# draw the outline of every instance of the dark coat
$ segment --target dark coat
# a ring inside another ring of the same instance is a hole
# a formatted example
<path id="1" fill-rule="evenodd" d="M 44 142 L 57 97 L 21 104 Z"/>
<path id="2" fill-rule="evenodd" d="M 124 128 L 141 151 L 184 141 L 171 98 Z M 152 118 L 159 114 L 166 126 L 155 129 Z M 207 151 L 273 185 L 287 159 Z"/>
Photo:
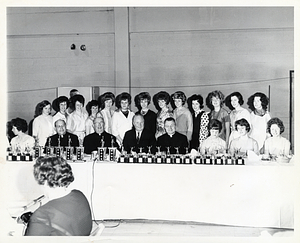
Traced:
<path id="1" fill-rule="evenodd" d="M 57 134 L 55 134 L 47 138 L 45 145 L 45 147 L 49 146 L 49 142 L 50 140 L 50 145 L 51 147 L 55 147 L 59 145 L 58 144 L 59 142 L 61 147 L 65 147 L 69 146 L 69 139 L 70 141 L 70 146 L 74 148 L 73 152 L 74 150 L 75 152 L 75 148 L 79 146 L 79 141 L 77 135 L 72 134 L 68 132 L 66 132 L 66 134 L 62 136 L 60 136 Z M 45 153 L 45 148 L 44 151 Z"/>
<path id="2" fill-rule="evenodd" d="M 131 151 L 131 148 L 133 148 L 132 151 L 137 152 L 137 153 L 140 152 L 140 148 L 142 148 L 142 152 L 148 153 L 148 146 L 151 146 L 151 153 L 155 153 L 156 140 L 154 134 L 150 131 L 148 129 L 144 128 L 140 136 L 139 142 L 136 137 L 136 132 L 135 128 L 132 128 L 132 129 L 126 132 L 124 137 L 123 142 L 124 150 L 128 152 L 126 153 L 130 153 Z"/>
<path id="3" fill-rule="evenodd" d="M 100 148 L 102 145 L 102 139 L 104 142 L 104 147 L 115 147 L 119 150 L 120 150 L 119 146 L 116 140 L 116 137 L 111 134 L 110 134 L 105 131 L 104 131 L 100 134 L 99 134 L 95 132 L 86 136 L 83 141 L 84 151 L 84 153 L 89 154 L 93 153 L 91 152 L 93 151 L 97 151 L 99 146 Z"/>
<path id="4" fill-rule="evenodd" d="M 186 136 L 177 132 L 175 132 L 175 134 L 171 137 L 166 133 L 157 138 L 157 146 L 160 146 L 160 151 L 163 152 L 163 151 L 167 152 L 167 147 L 170 147 L 170 153 L 172 154 L 176 154 L 177 152 L 178 151 L 174 148 L 179 148 L 179 153 L 182 154 L 186 154 L 186 148 L 188 148 L 188 141 Z"/>

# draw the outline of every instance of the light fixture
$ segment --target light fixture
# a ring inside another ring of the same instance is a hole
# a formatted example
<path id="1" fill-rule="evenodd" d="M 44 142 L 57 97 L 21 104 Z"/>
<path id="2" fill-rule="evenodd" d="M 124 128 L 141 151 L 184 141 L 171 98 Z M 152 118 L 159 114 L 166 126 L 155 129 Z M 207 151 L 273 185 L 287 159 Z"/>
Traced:
<path id="1" fill-rule="evenodd" d="M 83 52 L 84 51 L 86 50 L 86 46 L 84 44 L 80 46 L 80 48 Z"/>

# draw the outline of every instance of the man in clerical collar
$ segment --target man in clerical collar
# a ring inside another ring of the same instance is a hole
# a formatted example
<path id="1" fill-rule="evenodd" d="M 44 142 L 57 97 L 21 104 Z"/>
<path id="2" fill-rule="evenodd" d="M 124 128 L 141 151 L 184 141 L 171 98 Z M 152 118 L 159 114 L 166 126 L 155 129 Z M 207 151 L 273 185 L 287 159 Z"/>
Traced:
<path id="1" fill-rule="evenodd" d="M 70 146 L 74 148 L 73 150 L 75 153 L 75 147 L 78 147 L 79 145 L 79 141 L 77 136 L 66 131 L 66 124 L 64 120 L 62 120 L 60 119 L 56 121 L 54 125 L 55 125 L 56 134 L 49 137 L 47 139 L 45 146 L 55 147 L 59 146 L 64 147 Z M 45 148 L 44 151 L 45 153 Z"/>
<path id="2" fill-rule="evenodd" d="M 116 137 L 111 134 L 108 133 L 104 130 L 105 126 L 104 120 L 102 117 L 98 117 L 94 119 L 93 124 L 93 125 L 95 132 L 86 136 L 83 141 L 84 151 L 84 153 L 89 154 L 90 154 L 94 151 L 98 151 L 98 147 L 116 147 L 119 151 L 119 146 L 116 140 Z"/>
<path id="3" fill-rule="evenodd" d="M 154 135 L 151 131 L 144 127 L 144 117 L 140 114 L 135 114 L 132 120 L 133 126 L 133 128 L 125 133 L 123 141 L 124 150 L 128 153 L 134 152 L 138 153 L 140 152 L 145 153 L 149 152 L 149 147 L 151 153 L 155 153 L 156 140 Z"/>
<path id="4" fill-rule="evenodd" d="M 176 153 L 182 154 L 186 154 L 188 147 L 188 141 L 186 136 L 177 132 L 176 129 L 176 123 L 174 118 L 170 117 L 165 119 L 164 124 L 164 128 L 166 132 L 166 133 L 157 138 L 157 147 L 160 147 L 160 151 L 163 152 L 170 152 L 170 154 L 178 154 Z"/>

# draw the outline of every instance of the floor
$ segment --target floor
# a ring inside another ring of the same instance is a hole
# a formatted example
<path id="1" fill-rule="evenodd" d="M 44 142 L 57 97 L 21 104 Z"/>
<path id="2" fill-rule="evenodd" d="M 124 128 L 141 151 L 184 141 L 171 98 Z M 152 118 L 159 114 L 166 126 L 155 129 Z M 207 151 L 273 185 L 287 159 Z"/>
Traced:
<path id="1" fill-rule="evenodd" d="M 210 224 L 194 222 L 179 221 L 151 220 L 136 219 L 134 220 L 113 220 L 97 221 L 97 223 L 105 226 L 100 236 L 173 236 L 186 236 L 209 237 L 248 237 L 271 236 L 293 236 L 295 230 L 289 229 L 263 228 L 230 226 Z M 94 226 L 96 226 L 96 222 L 94 222 Z"/>

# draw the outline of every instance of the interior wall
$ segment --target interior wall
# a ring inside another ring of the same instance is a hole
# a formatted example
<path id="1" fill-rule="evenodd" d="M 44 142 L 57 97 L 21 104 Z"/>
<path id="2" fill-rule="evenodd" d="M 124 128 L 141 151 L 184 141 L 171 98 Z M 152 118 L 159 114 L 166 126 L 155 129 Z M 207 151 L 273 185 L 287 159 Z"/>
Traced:
<path id="1" fill-rule="evenodd" d="M 28 121 L 32 119 L 34 114 L 35 105 L 39 102 L 45 99 L 51 102 L 56 98 L 56 87 L 101 86 L 115 87 L 115 76 L 114 13 L 112 8 L 8 8 L 7 45 L 8 95 L 8 120 L 17 116 L 24 118 Z M 86 51 L 80 50 L 81 45 L 86 45 Z M 75 43 L 76 49 L 71 50 L 70 46 Z"/>
<path id="2" fill-rule="evenodd" d="M 273 117 L 278 116 L 284 121 L 286 128 L 284 136 L 289 136 L 289 70 L 293 70 L 294 66 L 293 60 L 294 50 L 293 8 L 234 7 L 232 8 L 220 7 L 203 8 L 130 8 L 131 65 L 132 93 L 137 93 L 147 89 L 153 94 L 163 89 L 171 93 L 179 90 L 184 91 L 187 96 L 194 94 L 201 94 L 205 99 L 208 93 L 214 90 L 220 90 L 226 95 L 238 90 L 243 96 L 245 101 L 244 107 L 248 108 L 246 104 L 249 96 L 258 91 L 270 96 L 270 110 Z"/>
<path id="3" fill-rule="evenodd" d="M 7 15 L 8 110 L 8 119 L 18 116 L 28 120 L 32 119 L 35 105 L 43 99 L 54 100 L 56 87 L 63 86 L 100 86 L 100 93 L 111 91 L 117 94 L 124 91 L 130 92 L 133 96 L 142 91 L 147 91 L 152 95 L 161 90 L 165 90 L 171 93 L 181 89 L 188 96 L 194 93 L 199 93 L 204 97 L 212 90 L 219 89 L 226 95 L 234 91 L 241 91 L 245 100 L 256 91 L 271 92 L 271 115 L 281 117 L 287 128 L 284 136 L 288 137 L 289 73 L 294 67 L 294 28 L 292 7 L 225 7 L 159 8 L 129 8 L 7 8 Z M 83 43 L 87 46 L 86 52 L 82 52 L 79 48 Z M 69 49 L 73 42 L 76 46 L 75 50 Z M 132 110 L 136 109 L 132 104 Z"/>

